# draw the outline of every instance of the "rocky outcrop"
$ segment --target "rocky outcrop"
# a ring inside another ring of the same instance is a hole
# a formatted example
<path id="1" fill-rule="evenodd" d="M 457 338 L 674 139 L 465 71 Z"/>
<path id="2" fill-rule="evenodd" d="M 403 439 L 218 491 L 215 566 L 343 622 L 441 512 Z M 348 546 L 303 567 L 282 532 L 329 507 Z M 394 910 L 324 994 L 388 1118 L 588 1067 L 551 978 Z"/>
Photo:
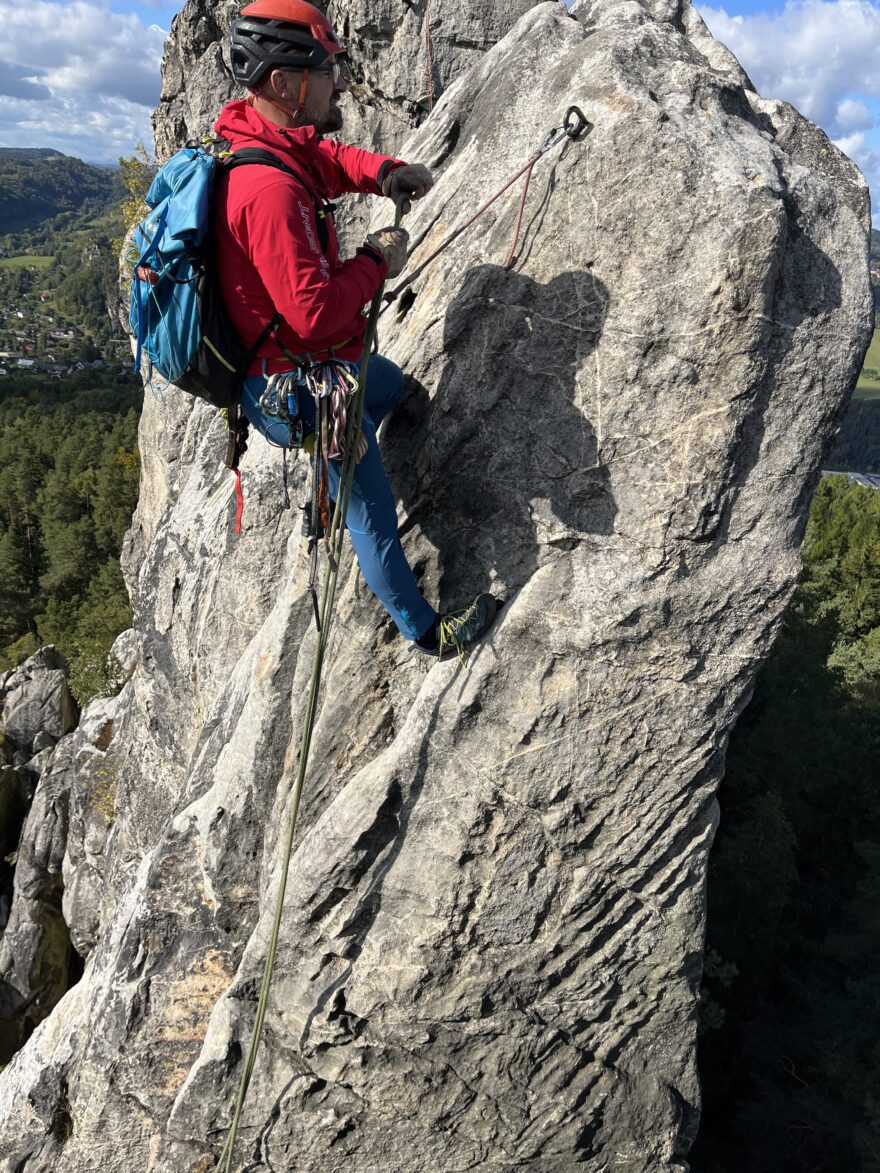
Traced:
<path id="1" fill-rule="evenodd" d="M 62 863 L 67 839 L 68 789 L 48 768 L 40 778 L 21 835 L 14 871 L 14 893 L 9 919 L 0 942 L 0 978 L 27 1006 L 27 1013 L 17 1015 L 21 1036 L 25 1037 L 37 1022 L 41 1021 L 69 988 L 71 952 L 70 935 L 62 915 Z"/>
<path id="2" fill-rule="evenodd" d="M 429 111 L 451 82 L 507 33 L 536 0 L 481 0 L 465 6 L 453 0 L 403 0 L 333 0 L 317 5 L 327 12 L 347 49 L 355 78 L 352 95 L 345 102 L 346 136 L 361 145 L 392 152 Z M 217 3 L 212 0 L 188 0 L 174 21 L 164 51 L 162 101 L 153 118 L 157 155 L 164 160 L 189 138 L 209 133 L 221 105 L 237 93 L 230 75 L 227 38 L 229 26 L 242 9 L 239 3 Z"/>
<path id="3" fill-rule="evenodd" d="M 437 170 L 438 184 L 409 219 L 415 265 L 521 164 L 573 101 L 595 126 L 586 140 L 558 148 L 535 167 L 515 267 L 503 270 L 518 196 L 514 189 L 384 314 L 382 348 L 408 372 L 408 390 L 383 439 L 408 553 L 432 599 L 453 606 L 488 584 L 508 599 L 496 627 L 465 668 L 412 657 L 346 562 L 284 914 L 277 972 L 243 1126 L 237 1169 L 584 1169 L 651 1173 L 684 1168 L 700 1110 L 695 1055 L 706 868 L 727 741 L 796 581 L 805 514 L 822 458 L 854 383 L 873 323 L 867 262 L 868 194 L 858 170 L 788 105 L 761 99 L 685 3 L 603 0 L 569 16 L 559 4 L 537 5 L 446 94 L 403 149 Z M 87 970 L 0 1077 L 0 1169 L 191 1171 L 211 1168 L 228 1124 L 249 1036 L 275 898 L 303 697 L 315 640 L 294 511 L 281 508 L 280 456 L 255 439 L 244 461 L 245 531 L 235 537 L 221 426 L 208 410 L 169 393 L 145 407 L 144 512 L 125 567 L 137 590 L 131 678 L 114 704 L 112 738 L 93 757 L 113 778 L 113 823 L 88 865 L 104 897 L 89 913 Z M 74 887 L 86 852 L 69 848 L 64 881 Z"/>
<path id="4" fill-rule="evenodd" d="M 67 661 L 52 645 L 41 649 L 13 671 L 6 673 L 0 682 L 0 727 L 5 741 L 14 751 L 12 760 L 17 764 L 23 764 L 35 754 L 51 746 L 62 736 L 75 728 L 79 712 L 67 685 Z"/>
<path id="5" fill-rule="evenodd" d="M 0 935 L 5 928 L 8 920 L 11 903 L 15 856 L 18 846 L 20 834 L 33 795 L 34 785 L 27 771 L 4 765 L 0 769 Z"/>
<path id="6" fill-rule="evenodd" d="M 0 678 L 0 748 L 3 762 L 12 763 L 0 770 L 0 1063 L 5 1063 L 40 1020 L 45 1017 L 70 985 L 70 937 L 61 913 L 60 869 L 67 838 L 66 799 L 48 772 L 55 745 L 77 725 L 78 709 L 67 685 L 67 660 L 49 645 Z"/>

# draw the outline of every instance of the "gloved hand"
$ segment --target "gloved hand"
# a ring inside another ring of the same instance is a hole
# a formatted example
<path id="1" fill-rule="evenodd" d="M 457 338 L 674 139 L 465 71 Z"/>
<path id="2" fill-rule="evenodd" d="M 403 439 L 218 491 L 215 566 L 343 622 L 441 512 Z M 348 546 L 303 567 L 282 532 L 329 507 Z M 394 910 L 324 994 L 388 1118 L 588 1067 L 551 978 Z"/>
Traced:
<path id="1" fill-rule="evenodd" d="M 388 227 L 367 235 L 365 244 L 374 248 L 382 253 L 388 265 L 388 271 L 387 276 L 392 278 L 398 276 L 402 272 L 406 265 L 409 237 L 407 232 L 401 228 Z"/>
<path id="2" fill-rule="evenodd" d="M 382 193 L 396 202 L 404 201 L 403 212 L 409 212 L 409 201 L 407 197 L 416 199 L 421 198 L 430 190 L 434 183 L 433 177 L 428 168 L 420 164 L 406 164 L 392 170 L 385 178 L 382 185 Z"/>

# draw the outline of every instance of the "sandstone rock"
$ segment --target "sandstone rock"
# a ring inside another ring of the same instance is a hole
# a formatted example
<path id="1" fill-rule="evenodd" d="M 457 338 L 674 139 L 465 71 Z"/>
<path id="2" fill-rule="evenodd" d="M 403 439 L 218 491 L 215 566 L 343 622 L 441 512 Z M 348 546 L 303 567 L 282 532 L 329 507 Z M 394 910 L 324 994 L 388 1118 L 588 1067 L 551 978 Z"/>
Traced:
<path id="1" fill-rule="evenodd" d="M 28 1006 L 28 1024 L 20 1023 L 20 1029 L 33 1026 L 48 1014 L 69 987 L 70 936 L 61 913 L 62 878 L 61 869 L 67 836 L 68 790 L 62 779 L 49 768 L 40 777 L 20 837 L 14 875 L 14 894 L 8 922 L 0 942 L 0 980 L 13 989 Z"/>
<path id="2" fill-rule="evenodd" d="M 37 734 L 46 734 L 56 740 L 75 727 L 78 715 L 77 708 L 67 686 L 67 661 L 51 646 L 40 650 L 6 677 L 0 721 L 0 728 L 10 743 L 20 751 L 31 751 Z"/>
<path id="3" fill-rule="evenodd" d="M 40 730 L 34 738 L 31 749 L 31 753 L 36 756 L 47 750 L 51 750 L 56 743 L 57 739 L 53 738 L 51 734 L 44 730 Z"/>
<path id="4" fill-rule="evenodd" d="M 103 917 L 115 908 L 115 901 L 105 884 L 107 844 L 115 823 L 120 753 L 118 744 L 113 744 L 120 706 L 120 698 L 105 698 L 94 702 L 86 709 L 71 743 L 69 829 L 63 865 L 63 911 L 74 948 L 85 958 L 93 949 L 101 929 Z"/>
<path id="5" fill-rule="evenodd" d="M 5 930 L 12 901 L 14 865 L 22 828 L 33 794 L 33 784 L 27 772 L 13 768 L 0 768 L 0 935 Z"/>
<path id="6" fill-rule="evenodd" d="M 502 37 L 537 0 L 483 0 L 464 6 L 453 0 L 433 0 L 429 7 L 412 3 L 396 4 L 389 0 L 336 0 L 319 6 L 327 12 L 347 47 L 356 79 L 355 94 L 346 103 L 347 139 L 392 152 L 428 111 L 430 93 L 437 101 L 450 83 Z M 221 104 L 239 94 L 231 80 L 227 42 L 229 25 L 238 15 L 242 5 L 211 0 L 189 0 L 175 19 L 165 46 L 161 103 L 153 119 L 158 158 L 165 159 L 189 139 L 209 133 Z"/>
<path id="7" fill-rule="evenodd" d="M 431 598 L 451 606 L 491 583 L 508 603 L 467 669 L 410 656 L 346 561 L 283 921 L 278 965 L 235 1168 L 333 1170 L 575 1169 L 652 1173 L 684 1169 L 698 1119 L 695 1021 L 703 936 L 705 871 L 726 744 L 795 583 L 806 510 L 824 453 L 853 386 L 871 331 L 867 190 L 856 168 L 788 105 L 761 99 L 685 3 L 602 0 L 571 17 L 556 3 L 537 6 L 446 94 L 404 149 L 437 169 L 438 185 L 409 219 L 415 265 L 521 164 L 573 101 L 595 125 L 586 141 L 557 149 L 535 167 L 514 271 L 502 270 L 519 194 L 513 189 L 383 316 L 383 349 L 409 372 L 408 392 L 383 441 L 391 478 L 401 495 L 404 542 Z M 145 508 L 126 569 L 135 590 L 140 659 L 113 708 L 87 723 L 113 722 L 99 762 L 114 767 L 113 821 L 94 858 L 102 905 L 82 917 L 91 950 L 85 974 L 0 1076 L 0 1168 L 199 1170 L 211 1166 L 230 1118 L 271 925 L 303 694 L 315 642 L 294 513 L 281 510 L 279 456 L 255 440 L 244 460 L 245 532 L 233 536 L 221 425 L 208 410 L 169 393 L 146 412 L 142 435 L 166 447 L 145 458 Z M 64 875 L 86 866 L 71 842 Z"/>
<path id="8" fill-rule="evenodd" d="M 140 658 L 141 650 L 141 639 L 139 633 L 131 629 L 121 633 L 115 640 L 110 652 L 110 658 L 118 664 L 120 671 L 125 678 L 129 678 Z"/>

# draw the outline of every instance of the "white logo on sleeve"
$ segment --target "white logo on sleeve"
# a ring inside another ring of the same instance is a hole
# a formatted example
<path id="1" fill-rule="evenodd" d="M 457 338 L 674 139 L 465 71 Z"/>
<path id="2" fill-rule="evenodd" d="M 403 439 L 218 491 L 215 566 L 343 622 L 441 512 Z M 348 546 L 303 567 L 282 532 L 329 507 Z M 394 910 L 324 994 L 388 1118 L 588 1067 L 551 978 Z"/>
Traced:
<path id="1" fill-rule="evenodd" d="M 328 261 L 321 249 L 313 231 L 309 206 L 298 200 L 298 206 L 306 235 L 308 240 L 311 251 L 319 257 L 320 265 L 322 272 L 326 278 L 330 278 L 330 269 Z"/>

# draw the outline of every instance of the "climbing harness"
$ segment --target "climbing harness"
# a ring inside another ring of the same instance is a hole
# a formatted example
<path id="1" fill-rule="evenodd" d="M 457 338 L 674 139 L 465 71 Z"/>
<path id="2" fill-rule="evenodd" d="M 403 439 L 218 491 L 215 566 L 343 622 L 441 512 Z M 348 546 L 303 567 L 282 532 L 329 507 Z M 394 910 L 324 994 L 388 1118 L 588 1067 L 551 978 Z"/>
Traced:
<path id="1" fill-rule="evenodd" d="M 526 179 L 520 203 L 513 241 L 503 267 L 508 270 L 513 262 L 520 231 L 528 188 L 533 168 L 541 157 L 562 141 L 580 141 L 593 126 L 577 106 L 570 106 L 566 112 L 562 125 L 551 130 L 541 145 L 529 158 L 525 165 L 521 168 L 461 226 L 453 231 L 438 248 L 409 275 L 405 280 L 384 296 L 385 303 L 390 304 L 421 275 L 424 270 L 436 259 L 524 174 Z"/>
<path id="2" fill-rule="evenodd" d="M 304 447 L 310 452 L 313 467 L 310 499 L 301 506 L 303 517 L 301 531 L 309 562 L 308 586 L 318 631 L 321 627 L 317 590 L 319 550 L 323 550 L 330 561 L 334 557 L 325 536 L 329 528 L 329 460 L 344 458 L 347 448 L 348 410 L 358 390 L 358 369 L 354 364 L 335 357 L 319 362 L 302 362 L 290 356 L 296 364 L 295 370 L 270 375 L 258 402 L 261 412 L 285 425 L 287 430 L 286 443 L 269 442 L 282 448 L 282 473 L 285 509 L 290 507 L 288 484 L 287 450 Z M 306 390 L 314 400 L 315 432 L 305 437 L 299 398 Z M 359 430 L 355 435 L 356 463 L 365 455 L 365 440 Z"/>
<path id="3" fill-rule="evenodd" d="M 218 1167 L 221 1173 L 233 1173 L 233 1155 L 244 1103 L 253 1071 L 265 1017 L 277 950 L 295 832 L 317 707 L 323 663 L 333 611 L 348 508 L 360 446 L 358 441 L 361 428 L 369 354 L 377 327 L 384 289 L 384 282 L 372 299 L 355 391 L 348 397 L 341 471 L 336 504 L 329 522 L 327 537 L 328 563 L 323 583 L 316 646 L 307 698 L 297 772 L 291 799 L 291 806 L 273 922 L 250 1043 L 245 1060 L 232 1120 Z M 402 204 L 397 204 L 395 227 L 399 227 L 403 213 Z"/>

